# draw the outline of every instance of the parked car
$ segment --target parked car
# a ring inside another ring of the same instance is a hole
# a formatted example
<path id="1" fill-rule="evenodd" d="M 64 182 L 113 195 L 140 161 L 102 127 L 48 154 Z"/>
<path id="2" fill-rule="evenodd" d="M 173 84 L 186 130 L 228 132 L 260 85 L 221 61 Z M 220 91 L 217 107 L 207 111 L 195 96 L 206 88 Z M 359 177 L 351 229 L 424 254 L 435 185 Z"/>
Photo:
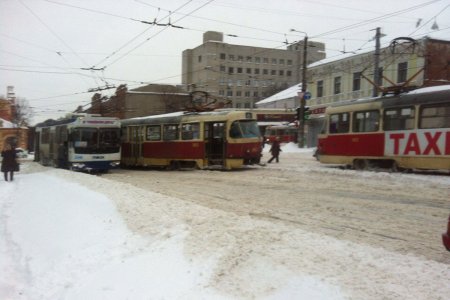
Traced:
<path id="1" fill-rule="evenodd" d="M 445 247 L 449 252 L 450 250 L 450 214 L 449 217 L 447 227 L 447 232 L 443 233 L 442 235 L 443 243 Z"/>
<path id="2" fill-rule="evenodd" d="M 27 151 L 21 148 L 17 148 L 15 149 L 16 153 L 16 157 L 19 158 L 27 158 L 28 156 L 28 155 Z"/>

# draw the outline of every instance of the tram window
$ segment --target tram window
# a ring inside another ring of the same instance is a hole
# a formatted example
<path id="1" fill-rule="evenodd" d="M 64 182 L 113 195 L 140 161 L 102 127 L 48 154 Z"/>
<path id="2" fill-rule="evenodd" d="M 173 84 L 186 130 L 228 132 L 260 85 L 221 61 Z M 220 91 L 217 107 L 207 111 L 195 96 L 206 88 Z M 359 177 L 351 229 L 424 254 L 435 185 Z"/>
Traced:
<path id="1" fill-rule="evenodd" d="M 168 140 L 177 140 L 178 138 L 178 127 L 180 126 L 173 124 L 167 124 L 163 126 L 163 139 L 167 141 Z"/>
<path id="2" fill-rule="evenodd" d="M 213 137 L 216 138 L 222 138 L 224 137 L 224 133 L 225 123 L 214 123 L 213 126 Z"/>
<path id="3" fill-rule="evenodd" d="M 161 127 L 158 125 L 154 125 L 152 126 L 147 126 L 146 131 L 146 140 L 151 141 L 159 141 L 161 138 Z"/>
<path id="4" fill-rule="evenodd" d="M 396 108 L 386 109 L 384 112 L 383 124 L 383 128 L 385 131 L 398 130 L 408 130 L 414 128 L 415 112 L 414 107 L 405 107 L 401 108 Z"/>
<path id="5" fill-rule="evenodd" d="M 329 133 L 345 133 L 349 132 L 349 113 L 341 113 L 337 114 L 334 114 L 330 115 L 330 118 Z"/>
<path id="6" fill-rule="evenodd" d="M 450 128 L 450 104 L 446 103 L 444 104 L 422 107 L 420 115 L 420 128 Z"/>
<path id="7" fill-rule="evenodd" d="M 198 123 L 190 123 L 186 124 L 182 124 L 181 130 L 181 134 L 182 140 L 186 140 L 199 139 L 200 135 L 200 124 Z"/>
<path id="8" fill-rule="evenodd" d="M 50 136 L 50 129 L 48 128 L 42 128 L 41 141 L 42 144 L 49 144 Z"/>
<path id="9" fill-rule="evenodd" d="M 258 137 L 260 136 L 260 132 L 256 122 L 254 121 L 234 121 L 231 126 L 230 129 L 230 137 L 233 138 L 243 138 Z"/>
<path id="10" fill-rule="evenodd" d="M 374 111 L 369 111 L 355 112 L 353 116 L 353 132 L 374 132 L 379 130 L 379 111 L 377 110 L 372 110 Z"/>

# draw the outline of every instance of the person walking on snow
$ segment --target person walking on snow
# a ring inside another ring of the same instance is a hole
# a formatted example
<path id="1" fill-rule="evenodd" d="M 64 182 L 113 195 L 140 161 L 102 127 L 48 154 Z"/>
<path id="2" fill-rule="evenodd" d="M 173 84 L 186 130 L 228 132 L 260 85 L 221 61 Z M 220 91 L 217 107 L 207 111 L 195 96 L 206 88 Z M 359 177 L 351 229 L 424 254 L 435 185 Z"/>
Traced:
<path id="1" fill-rule="evenodd" d="M 268 162 L 269 163 L 270 163 L 275 159 L 278 164 L 279 160 L 279 153 L 282 151 L 280 147 L 279 137 L 276 137 L 276 138 L 272 144 L 272 145 L 269 151 L 272 155 L 272 156 Z"/>
<path id="2" fill-rule="evenodd" d="M 16 154 L 15 149 L 8 144 L 6 144 L 4 150 L 0 153 L 3 158 L 1 166 L 1 170 L 4 174 L 4 177 L 5 181 L 8 181 L 8 171 L 10 174 L 10 181 L 13 181 L 14 171 L 16 171 L 18 166 L 18 164 L 16 160 Z"/>

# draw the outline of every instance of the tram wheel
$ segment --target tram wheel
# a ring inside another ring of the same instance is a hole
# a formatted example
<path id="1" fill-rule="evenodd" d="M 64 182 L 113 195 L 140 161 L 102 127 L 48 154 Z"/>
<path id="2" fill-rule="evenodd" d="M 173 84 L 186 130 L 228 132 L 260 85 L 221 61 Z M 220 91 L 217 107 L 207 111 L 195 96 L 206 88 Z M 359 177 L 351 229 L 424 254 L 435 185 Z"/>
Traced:
<path id="1" fill-rule="evenodd" d="M 356 170 L 367 170 L 369 166 L 369 161 L 366 159 L 355 159 L 353 162 L 353 168 Z"/>
<path id="2" fill-rule="evenodd" d="M 399 167 L 396 161 L 392 161 L 392 163 L 390 169 L 391 172 L 403 172 L 406 170 L 403 168 Z"/>

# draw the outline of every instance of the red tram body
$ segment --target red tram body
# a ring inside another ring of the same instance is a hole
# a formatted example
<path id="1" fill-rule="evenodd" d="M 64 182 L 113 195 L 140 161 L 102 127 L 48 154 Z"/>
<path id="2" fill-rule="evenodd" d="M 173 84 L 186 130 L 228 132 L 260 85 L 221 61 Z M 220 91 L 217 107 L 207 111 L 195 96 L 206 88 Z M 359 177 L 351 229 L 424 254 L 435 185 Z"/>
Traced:
<path id="1" fill-rule="evenodd" d="M 364 169 L 374 167 L 390 168 L 394 170 L 403 169 L 419 169 L 450 170 L 450 85 L 418 89 L 405 94 L 388 96 L 365 100 L 350 101 L 330 106 L 326 109 L 327 126 L 325 133 L 320 135 L 317 153 L 321 163 L 341 164 L 350 165 L 357 169 Z"/>
<path id="2" fill-rule="evenodd" d="M 295 125 L 273 125 L 275 126 L 270 126 L 266 128 L 264 137 L 265 137 L 267 142 L 271 143 L 278 137 L 280 142 L 282 143 L 297 142 L 298 127 Z"/>
<path id="3" fill-rule="evenodd" d="M 244 165 L 256 164 L 260 162 L 262 146 L 262 139 L 253 113 L 240 111 L 215 111 L 211 112 L 189 113 L 183 112 L 122 120 L 122 165 L 127 166 L 154 166 L 174 168 L 193 167 L 202 169 L 209 168 L 233 169 L 242 167 Z"/>

